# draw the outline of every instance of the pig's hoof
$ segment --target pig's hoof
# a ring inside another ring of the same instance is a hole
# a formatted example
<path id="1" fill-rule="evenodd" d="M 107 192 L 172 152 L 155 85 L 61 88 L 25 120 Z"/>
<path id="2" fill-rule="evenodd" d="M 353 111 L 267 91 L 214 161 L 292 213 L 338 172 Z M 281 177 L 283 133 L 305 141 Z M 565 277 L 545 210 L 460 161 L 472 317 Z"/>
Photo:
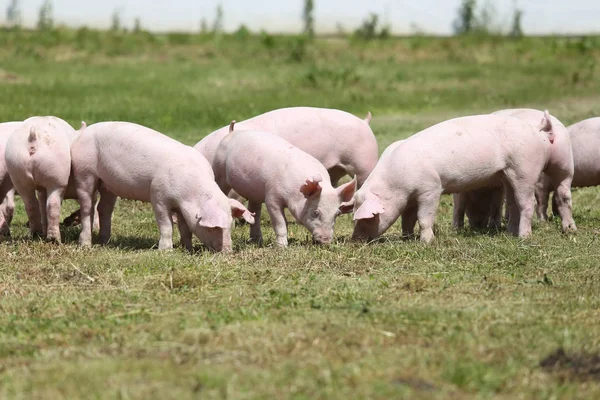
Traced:
<path id="1" fill-rule="evenodd" d="M 61 244 L 61 237 L 59 236 L 48 236 L 46 239 L 47 242 L 55 244 Z"/>
<path id="2" fill-rule="evenodd" d="M 110 239 L 110 236 L 106 236 L 100 235 L 99 238 L 99 242 L 101 245 L 105 245 L 109 243 Z"/>
<path id="3" fill-rule="evenodd" d="M 250 237 L 250 242 L 258 245 L 262 245 L 263 244 L 263 240 L 262 236 L 257 236 L 259 237 Z"/>
<path id="4" fill-rule="evenodd" d="M 173 249 L 173 245 L 172 242 L 159 242 L 159 244 L 158 249 L 161 251 L 168 251 Z"/>
<path id="5" fill-rule="evenodd" d="M 562 231 L 566 234 L 573 234 L 577 233 L 577 229 L 576 225 L 573 224 L 566 227 L 563 227 Z"/>
<path id="6" fill-rule="evenodd" d="M 92 241 L 89 239 L 81 239 L 80 237 L 79 242 L 79 246 L 84 248 L 88 248 L 92 247 Z"/>

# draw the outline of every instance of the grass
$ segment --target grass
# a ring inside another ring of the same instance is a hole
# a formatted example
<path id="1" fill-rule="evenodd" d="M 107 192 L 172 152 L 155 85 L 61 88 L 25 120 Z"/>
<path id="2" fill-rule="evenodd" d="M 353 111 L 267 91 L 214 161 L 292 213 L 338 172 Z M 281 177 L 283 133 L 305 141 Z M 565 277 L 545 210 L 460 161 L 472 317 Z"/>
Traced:
<path id="1" fill-rule="evenodd" d="M 114 216 L 114 236 L 109 246 L 83 250 L 76 247 L 78 228 L 64 228 L 65 246 L 28 240 L 23 205 L 18 199 L 12 239 L 0 245 L 0 398 L 15 398 L 595 398 L 600 396 L 600 383 L 594 373 L 551 371 L 539 363 L 559 348 L 578 355 L 600 353 L 599 192 L 594 188 L 574 191 L 574 214 L 580 231 L 574 236 L 560 235 L 557 220 L 545 225 L 535 223 L 533 238 L 522 241 L 502 233 L 451 230 L 451 199 L 445 195 L 439 208 L 434 245 L 400 241 L 400 227 L 394 226 L 381 242 L 366 245 L 349 242 L 352 226 L 349 215 L 338 219 L 336 243 L 325 248 L 311 245 L 307 232 L 291 222 L 289 249 L 273 248 L 274 233 L 265 220 L 265 247 L 249 245 L 247 225 L 234 230 L 234 255 L 211 254 L 198 244 L 196 253 L 156 251 L 158 232 L 148 204 L 120 200 Z M 329 38 L 299 45 L 294 37 L 207 38 L 164 36 L 116 52 L 110 40 L 98 33 L 98 47 L 91 50 L 77 43 L 77 32 L 60 32 L 58 42 L 29 33 L 0 32 L 0 93 L 3 99 L 0 120 L 22 119 L 35 114 L 57 114 L 73 124 L 118 119 L 143 123 L 191 145 L 217 127 L 275 108 L 294 105 L 338 107 L 363 116 L 370 110 L 375 115 L 372 125 L 382 148 L 443 119 L 515 106 L 547 107 L 567 124 L 600 114 L 599 80 L 594 65 L 600 54 L 596 38 L 529 38 L 522 41 L 410 38 L 364 44 Z M 67 215 L 78 206 L 67 200 L 62 214 Z M 133 39 L 122 34 L 121 44 Z"/>

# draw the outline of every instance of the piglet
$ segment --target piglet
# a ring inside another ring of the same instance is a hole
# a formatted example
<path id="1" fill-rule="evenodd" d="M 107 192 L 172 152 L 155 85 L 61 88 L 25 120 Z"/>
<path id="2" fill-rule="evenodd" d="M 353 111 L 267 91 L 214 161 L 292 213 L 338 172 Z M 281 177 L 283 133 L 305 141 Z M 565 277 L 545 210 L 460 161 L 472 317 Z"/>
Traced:
<path id="1" fill-rule="evenodd" d="M 344 204 L 352 199 L 356 189 L 356 179 L 337 188 L 332 187 L 326 168 L 317 159 L 301 150 L 275 134 L 259 131 L 233 131 L 233 122 L 230 126 L 230 132 L 220 143 L 215 154 L 212 165 L 218 185 L 227 194 L 231 188 L 249 201 L 249 210 L 256 215 L 256 222 L 251 228 L 251 239 L 259 242 L 263 239 L 260 224 L 261 205 L 265 202 L 276 236 L 276 243 L 281 246 L 288 246 L 286 221 L 284 211 L 287 208 L 298 222 L 310 231 L 316 243 L 327 244 L 332 242 L 334 235 L 334 223 L 339 214 L 351 212 L 352 207 Z"/>
<path id="2" fill-rule="evenodd" d="M 418 219 L 421 230 L 421 241 L 428 243 L 434 239 L 433 226 L 440 196 L 445 193 L 459 193 L 506 182 L 508 195 L 511 199 L 515 214 L 521 216 L 518 224 L 509 226 L 511 232 L 522 237 L 530 236 L 533 210 L 533 187 L 547 159 L 548 133 L 518 119 L 492 115 L 482 115 L 454 119 L 441 123 L 418 133 L 398 144 L 381 159 L 363 186 L 354 197 L 354 239 L 369 240 L 377 238 L 390 228 L 399 216 L 403 214 L 403 233 L 410 233 Z"/>
<path id="3" fill-rule="evenodd" d="M 213 250 L 228 252 L 232 250 L 231 236 L 232 216 L 245 219 L 249 223 L 254 223 L 254 218 L 242 204 L 225 196 L 215 182 L 213 171 L 205 158 L 192 148 L 151 129 L 136 124 L 123 122 L 104 122 L 89 126 L 75 141 L 72 148 L 73 166 L 75 187 L 81 208 L 82 231 L 79 240 L 81 246 L 91 246 L 91 225 L 96 192 L 101 193 L 98 208 L 100 220 L 100 242 L 107 243 L 111 234 L 111 218 L 117 196 L 151 203 L 160 232 L 159 250 L 173 248 L 171 214 L 176 213 L 182 244 L 188 249 L 192 250 L 192 233 Z"/>
<path id="4" fill-rule="evenodd" d="M 70 146 L 76 135 L 76 131 L 67 123 L 58 117 L 33 117 L 24 121 L 11 135 L 6 145 L 5 156 L 7 167 L 14 187 L 23 199 L 29 220 L 29 230 L 34 235 L 41 235 L 52 241 L 61 242 L 61 236 L 59 227 L 61 206 L 69 181 L 71 166 Z"/>
<path id="5" fill-rule="evenodd" d="M 298 148 L 312 156 L 322 163 L 330 175 L 331 182 L 335 186 L 344 175 L 356 176 L 359 188 L 366 179 L 378 161 L 378 144 L 369 124 L 371 120 L 370 112 L 364 120 L 346 112 L 332 109 L 305 107 L 292 107 L 271 111 L 241 122 L 237 123 L 236 130 L 251 130 L 269 132 L 279 136 Z M 203 138 L 194 148 L 200 152 L 212 163 L 220 142 L 228 133 L 228 127 L 224 127 Z"/>

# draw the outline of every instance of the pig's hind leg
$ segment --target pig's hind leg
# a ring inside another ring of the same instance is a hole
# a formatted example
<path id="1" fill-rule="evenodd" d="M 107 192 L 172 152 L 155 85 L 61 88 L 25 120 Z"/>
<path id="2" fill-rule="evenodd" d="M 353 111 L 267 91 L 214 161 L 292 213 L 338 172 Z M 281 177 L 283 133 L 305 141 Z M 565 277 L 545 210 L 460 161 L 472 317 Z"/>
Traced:
<path id="1" fill-rule="evenodd" d="M 47 239 L 59 243 L 61 242 L 60 225 L 60 215 L 62 202 L 64 195 L 65 189 L 61 187 L 46 189 L 45 195 L 47 195 L 45 204 L 40 201 L 40 208 L 46 210 L 46 227 L 47 231 L 46 235 Z"/>

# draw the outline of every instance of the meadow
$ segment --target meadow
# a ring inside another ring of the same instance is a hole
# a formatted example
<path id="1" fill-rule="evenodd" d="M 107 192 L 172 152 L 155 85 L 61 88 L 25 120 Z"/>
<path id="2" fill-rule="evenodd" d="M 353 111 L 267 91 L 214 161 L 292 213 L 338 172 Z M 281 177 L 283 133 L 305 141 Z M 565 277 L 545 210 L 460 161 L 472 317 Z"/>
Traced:
<path id="1" fill-rule="evenodd" d="M 290 248 L 278 249 L 265 212 L 263 247 L 248 243 L 248 225 L 234 229 L 234 254 L 212 254 L 195 239 L 195 252 L 156 250 L 159 234 L 149 204 L 119 200 L 114 216 L 113 237 L 108 246 L 82 250 L 77 246 L 78 228 L 62 228 L 63 246 L 29 239 L 22 202 L 18 198 L 11 239 L 0 243 L 0 398 L 242 399 L 251 398 L 427 398 L 600 398 L 600 240 L 600 192 L 595 188 L 574 190 L 574 216 L 580 232 L 564 236 L 556 219 L 544 225 L 536 221 L 532 238 L 523 241 L 496 231 L 456 231 L 451 228 L 452 200 L 443 196 L 436 223 L 436 240 L 432 245 L 400 240 L 400 226 L 394 226 L 378 243 L 352 243 L 352 217 L 339 218 L 334 245 L 313 246 L 307 231 L 290 221 Z M 430 38 L 421 36 L 365 42 L 342 38 L 306 38 L 239 33 L 220 36 L 126 34 L 61 29 L 47 33 L 0 31 L 0 121 L 24 119 L 32 115 L 58 115 L 78 128 L 80 121 L 126 120 L 149 126 L 192 146 L 216 128 L 276 108 L 299 105 L 339 108 L 361 116 L 373 112 L 372 127 L 383 151 L 387 145 L 448 118 L 514 107 L 547 108 L 567 125 L 600 114 L 600 38 L 526 38 L 515 40 L 494 37 Z M 64 201 L 63 217 L 78 208 L 74 201 Z"/>

